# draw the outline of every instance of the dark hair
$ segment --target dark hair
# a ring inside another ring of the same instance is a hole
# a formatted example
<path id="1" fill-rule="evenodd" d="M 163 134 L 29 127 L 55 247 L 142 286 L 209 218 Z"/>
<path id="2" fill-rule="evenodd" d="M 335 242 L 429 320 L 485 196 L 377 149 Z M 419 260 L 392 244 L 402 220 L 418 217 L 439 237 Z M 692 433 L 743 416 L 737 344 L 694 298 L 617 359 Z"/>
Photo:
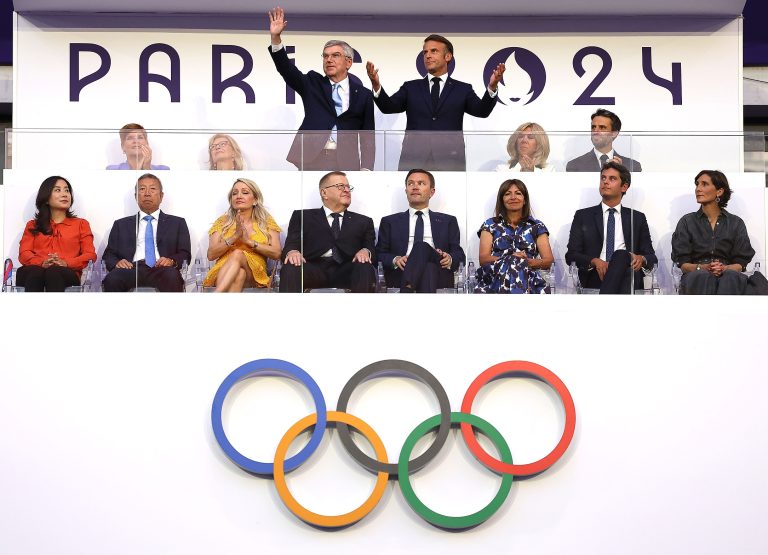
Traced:
<path id="1" fill-rule="evenodd" d="M 135 189 L 135 193 L 139 192 L 138 191 L 138 185 L 141 180 L 146 179 L 154 179 L 158 183 L 161 194 L 163 192 L 163 188 L 161 180 L 155 175 L 151 173 L 145 173 L 138 178 L 136 182 Z"/>
<path id="2" fill-rule="evenodd" d="M 430 172 L 426 170 L 418 168 L 413 169 L 409 170 L 405 178 L 405 184 L 407 185 L 410 176 L 415 173 L 421 173 L 427 175 L 429 179 L 431 188 L 435 188 L 435 182 L 434 175 Z"/>
<path id="3" fill-rule="evenodd" d="M 528 219 L 531 213 L 530 208 L 530 199 L 527 187 L 524 182 L 518 179 L 510 179 L 501 183 L 497 196 L 495 210 L 495 218 L 497 222 L 507 222 L 507 214 L 503 199 L 504 195 L 512 186 L 516 186 L 524 196 L 524 204 L 522 210 L 522 219 L 524 220 Z"/>
<path id="4" fill-rule="evenodd" d="M 346 173 L 341 171 L 333 171 L 326 174 L 320 179 L 319 184 L 319 188 L 322 188 L 323 185 L 326 180 L 333 176 L 335 176 L 346 177 Z"/>
<path id="5" fill-rule="evenodd" d="M 43 181 L 39 188 L 35 202 L 37 210 L 35 214 L 35 225 L 30 232 L 34 235 L 41 233 L 45 235 L 51 235 L 52 233 L 50 222 L 51 218 L 51 212 L 49 204 L 49 200 L 56 183 L 60 180 L 64 181 L 69 189 L 71 200 L 70 207 L 66 212 L 66 217 L 72 218 L 76 217 L 71 208 L 74 203 L 74 195 L 72 187 L 68 180 L 60 176 L 50 176 Z"/>
<path id="6" fill-rule="evenodd" d="M 440 35 L 436 34 L 431 34 L 424 39 L 424 42 L 432 41 L 442 43 L 450 54 L 453 55 L 454 51 L 452 43 L 446 38 Z"/>
<path id="7" fill-rule="evenodd" d="M 713 184 L 717 190 L 723 190 L 718 206 L 722 209 L 726 207 L 731 197 L 733 192 L 725 175 L 720 170 L 701 170 L 696 176 L 694 180 L 695 185 L 701 176 L 705 175 L 709 176 Z"/>
<path id="8" fill-rule="evenodd" d="M 608 110 L 601 108 L 599 108 L 596 112 L 591 115 L 590 119 L 593 119 L 598 116 L 609 118 L 611 121 L 611 126 L 613 131 L 620 132 L 622 124 L 620 118 L 614 113 Z"/>
<path id="9" fill-rule="evenodd" d="M 134 132 L 139 131 L 144 131 L 145 138 L 147 136 L 145 128 L 141 125 L 136 123 L 128 123 L 121 128 L 118 132 L 119 132 L 121 144 L 124 142 L 128 134 Z"/>
<path id="10" fill-rule="evenodd" d="M 631 174 L 629 170 L 623 165 L 613 161 L 608 161 L 602 166 L 601 171 L 601 175 L 607 169 L 613 169 L 619 172 L 620 179 L 622 185 L 624 184 L 631 185 Z M 622 195 L 626 194 L 626 190 Z"/>

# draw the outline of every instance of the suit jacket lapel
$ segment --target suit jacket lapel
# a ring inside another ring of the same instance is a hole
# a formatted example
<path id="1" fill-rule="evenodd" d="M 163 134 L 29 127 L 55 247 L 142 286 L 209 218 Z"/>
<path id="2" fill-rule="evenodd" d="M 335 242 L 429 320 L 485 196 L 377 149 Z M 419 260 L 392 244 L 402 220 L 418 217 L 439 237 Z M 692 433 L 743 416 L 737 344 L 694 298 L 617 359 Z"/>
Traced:
<path id="1" fill-rule="evenodd" d="M 433 245 L 438 249 L 438 245 L 443 243 L 439 240 L 442 236 L 443 226 L 443 220 L 442 216 L 430 210 L 429 213 L 431 229 Z"/>
<path id="2" fill-rule="evenodd" d="M 622 217 L 622 226 L 624 238 L 625 246 L 628 251 L 634 252 L 634 246 L 632 243 L 633 230 L 632 229 L 633 219 L 631 214 L 632 210 L 626 207 L 622 207 L 621 213 Z"/>
<path id="3" fill-rule="evenodd" d="M 604 242 L 605 236 L 604 238 L 603 220 L 602 205 L 597 205 L 594 209 L 593 218 L 593 222 L 596 228 L 597 233 L 602 249 L 602 245 Z"/>
<path id="4" fill-rule="evenodd" d="M 332 96 L 332 86 L 328 78 L 323 78 L 321 81 L 321 86 L 324 94 L 323 95 L 327 106 L 334 116 L 336 115 L 335 108 Z"/>
<path id="5" fill-rule="evenodd" d="M 452 78 L 446 76 L 446 80 L 441 92 L 438 103 L 438 107 L 437 111 L 439 112 L 446 101 L 447 98 L 454 88 L 454 82 Z"/>
<path id="6" fill-rule="evenodd" d="M 402 245 L 403 252 L 407 250 L 410 236 L 410 213 L 408 209 L 404 212 L 398 214 L 396 224 L 393 230 L 393 236 L 391 240 L 391 244 L 398 247 Z"/>

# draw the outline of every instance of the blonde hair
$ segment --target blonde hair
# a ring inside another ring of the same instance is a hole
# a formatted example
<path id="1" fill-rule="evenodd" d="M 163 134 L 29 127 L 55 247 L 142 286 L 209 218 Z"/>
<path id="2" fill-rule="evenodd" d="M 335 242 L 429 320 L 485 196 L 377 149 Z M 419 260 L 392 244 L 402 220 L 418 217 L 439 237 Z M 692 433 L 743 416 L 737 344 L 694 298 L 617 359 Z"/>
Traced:
<path id="1" fill-rule="evenodd" d="M 550 146 L 548 137 L 544 129 L 538 124 L 534 122 L 526 122 L 519 126 L 510 137 L 507 144 L 507 151 L 510 157 L 508 163 L 510 168 L 516 165 L 519 161 L 520 156 L 517 150 L 517 140 L 523 134 L 525 130 L 530 128 L 530 132 L 536 136 L 536 149 L 532 156 L 535 167 L 543 168 L 547 166 L 547 161 L 550 151 Z"/>
<path id="2" fill-rule="evenodd" d="M 244 178 L 238 178 L 233 184 L 228 194 L 229 208 L 226 214 L 227 218 L 222 227 L 221 236 L 224 237 L 230 229 L 236 225 L 237 212 L 232 206 L 232 192 L 236 183 L 243 183 L 250 189 L 254 196 L 254 204 L 251 211 L 251 220 L 256 228 L 264 234 L 267 239 L 267 243 L 271 245 L 271 237 L 267 229 L 267 222 L 270 216 L 263 206 L 263 195 L 258 186 L 254 181 Z"/>
<path id="3" fill-rule="evenodd" d="M 211 147 L 217 139 L 222 138 L 227 140 L 230 144 L 234 152 L 233 165 L 234 165 L 233 170 L 241 171 L 245 169 L 245 165 L 241 150 L 238 144 L 230 135 L 224 134 L 215 134 L 209 139 L 208 144 L 209 159 L 208 161 L 210 170 L 217 170 L 216 164 L 213 160 Z"/>

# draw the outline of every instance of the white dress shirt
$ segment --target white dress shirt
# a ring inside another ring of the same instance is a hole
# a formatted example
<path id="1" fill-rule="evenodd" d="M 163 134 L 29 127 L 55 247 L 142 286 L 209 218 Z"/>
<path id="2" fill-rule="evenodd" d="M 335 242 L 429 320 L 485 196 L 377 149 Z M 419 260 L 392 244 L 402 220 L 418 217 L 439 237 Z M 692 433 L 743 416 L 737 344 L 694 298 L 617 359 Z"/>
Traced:
<path id="1" fill-rule="evenodd" d="M 333 216 L 332 218 L 333 211 L 323 205 L 323 210 L 324 210 L 329 227 L 332 227 L 333 223 Z M 339 222 L 340 231 L 343 223 L 344 211 L 340 212 L 339 211 L 340 217 L 338 218 Z M 332 257 L 332 249 L 327 250 L 321 257 Z"/>
<path id="2" fill-rule="evenodd" d="M 139 220 L 136 244 L 136 250 L 134 254 L 133 261 L 136 261 L 145 259 L 145 236 L 147 223 L 143 218 L 148 215 L 141 210 L 138 215 Z M 155 260 L 159 260 L 160 256 L 157 247 L 157 228 L 160 209 L 150 214 L 154 218 L 150 221 L 153 227 L 153 232 L 155 256 Z"/>
<path id="3" fill-rule="evenodd" d="M 614 245 L 614 252 L 626 248 L 623 231 L 621 213 L 621 203 L 612 208 L 616 209 L 616 213 L 614 215 L 615 224 Z M 600 256 L 600 259 L 607 261 L 606 254 L 607 225 L 608 221 L 608 211 L 610 207 L 603 203 L 601 205 L 603 216 L 603 226 L 604 238 L 603 245 Z"/>
<path id="4" fill-rule="evenodd" d="M 429 216 L 429 208 L 419 209 L 409 208 L 409 240 L 406 255 L 410 254 L 414 244 L 415 226 L 418 219 L 416 212 L 420 210 L 423 213 L 424 235 L 423 241 L 434 248 L 434 244 L 431 229 L 431 222 Z"/>

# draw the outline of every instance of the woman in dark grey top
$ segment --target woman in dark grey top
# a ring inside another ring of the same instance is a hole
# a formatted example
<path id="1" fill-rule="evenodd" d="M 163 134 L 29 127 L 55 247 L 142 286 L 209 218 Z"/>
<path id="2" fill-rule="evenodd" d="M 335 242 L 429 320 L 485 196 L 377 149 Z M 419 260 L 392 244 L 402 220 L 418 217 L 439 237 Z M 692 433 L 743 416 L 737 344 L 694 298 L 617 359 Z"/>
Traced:
<path id="1" fill-rule="evenodd" d="M 701 206 L 697 212 L 687 214 L 681 218 L 672 237 L 672 260 L 683 272 L 679 293 L 684 294 L 745 294 L 747 285 L 747 276 L 742 273 L 755 254 L 750 242 L 743 219 L 724 210 L 732 193 L 725 174 L 716 170 L 701 170 L 694 180 L 696 200 Z"/>

